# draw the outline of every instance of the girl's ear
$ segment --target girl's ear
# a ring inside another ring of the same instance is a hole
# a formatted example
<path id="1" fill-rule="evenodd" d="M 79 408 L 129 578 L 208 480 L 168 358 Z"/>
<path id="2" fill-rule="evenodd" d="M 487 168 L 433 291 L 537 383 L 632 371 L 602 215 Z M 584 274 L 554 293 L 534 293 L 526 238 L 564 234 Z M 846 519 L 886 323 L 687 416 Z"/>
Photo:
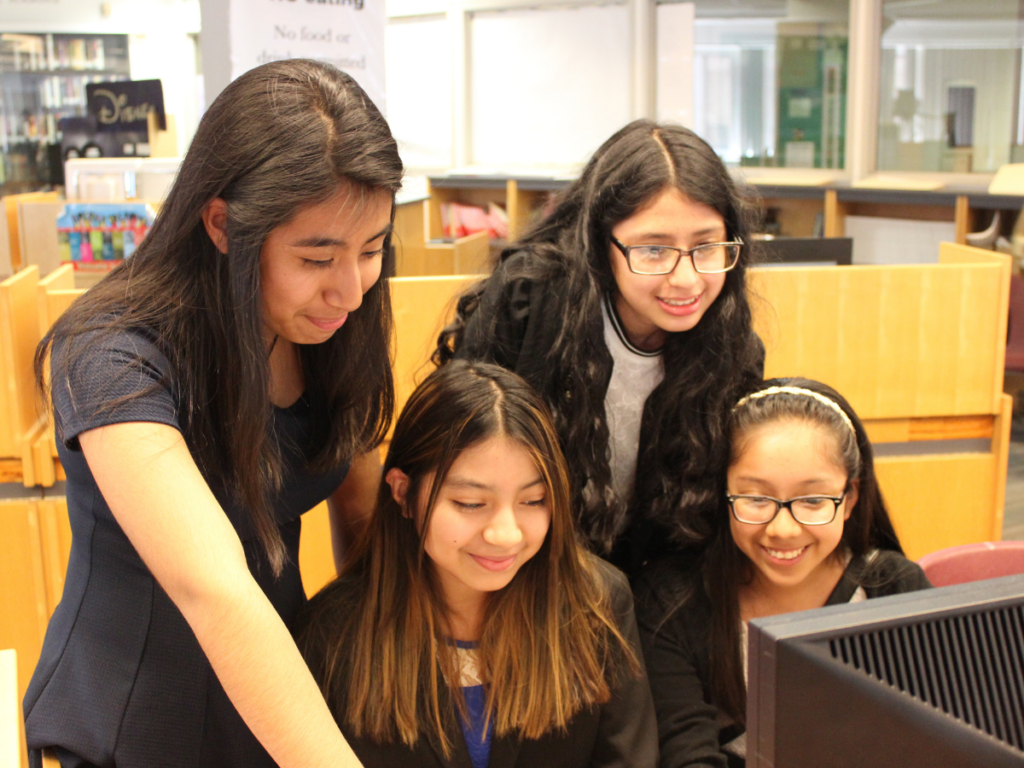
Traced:
<path id="1" fill-rule="evenodd" d="M 844 509 L 844 520 L 848 520 L 859 498 L 859 480 L 855 480 L 850 483 L 850 487 L 846 494 Z"/>
<path id="2" fill-rule="evenodd" d="M 228 250 L 227 223 L 227 202 L 221 198 L 215 198 L 204 208 L 202 216 L 204 226 L 215 247 L 222 253 L 226 254 Z"/>
<path id="3" fill-rule="evenodd" d="M 409 484 L 409 476 L 397 467 L 392 467 L 386 474 L 384 479 L 390 487 L 393 499 L 402 507 L 404 516 L 409 516 L 406 501 Z"/>

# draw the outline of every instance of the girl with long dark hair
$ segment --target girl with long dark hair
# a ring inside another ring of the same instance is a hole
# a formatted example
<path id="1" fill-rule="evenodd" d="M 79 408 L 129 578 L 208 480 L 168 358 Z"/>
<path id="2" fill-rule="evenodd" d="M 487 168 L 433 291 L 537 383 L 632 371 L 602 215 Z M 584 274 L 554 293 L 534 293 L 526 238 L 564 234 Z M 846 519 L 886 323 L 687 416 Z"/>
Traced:
<path id="1" fill-rule="evenodd" d="M 662 768 L 685 766 L 737 766 L 745 762 L 746 622 L 755 618 L 928 588 L 922 569 L 904 557 L 875 477 L 871 445 L 863 426 L 848 402 L 831 387 L 806 379 L 772 379 L 737 403 L 731 417 L 731 457 L 716 511 L 695 522 L 706 544 L 696 563 L 675 556 L 655 564 L 641 578 L 638 591 L 638 616 L 658 717 Z"/>
<path id="2" fill-rule="evenodd" d="M 380 468 L 373 456 L 392 418 L 393 392 L 388 353 L 392 322 L 387 277 L 392 272 L 391 227 L 403 166 L 384 118 L 353 79 L 328 65 L 293 59 L 252 69 L 229 85 L 205 114 L 154 226 L 135 254 L 76 302 L 47 335 L 37 351 L 37 374 L 50 359 L 53 410 L 73 536 L 66 584 L 25 699 L 26 731 L 35 766 L 43 749 L 53 750 L 63 766 L 357 766 L 285 626 L 305 601 L 297 563 L 301 514 L 327 498 L 340 530 L 357 524 L 372 503 Z"/>
<path id="3" fill-rule="evenodd" d="M 653 767 L 658 760 L 653 708 L 641 663 L 630 591 L 623 574 L 581 548 L 574 532 L 567 470 L 545 405 L 521 378 L 497 366 L 458 361 L 433 372 L 412 395 L 397 421 L 374 514 L 366 535 L 340 577 L 311 600 L 298 621 L 296 638 L 343 732 L 365 766 L 475 766 Z"/>
<path id="4" fill-rule="evenodd" d="M 720 159 L 707 144 L 686 128 L 639 120 L 618 131 L 597 150 L 580 176 L 559 197 L 553 211 L 504 253 L 492 276 L 460 298 L 456 319 L 440 337 L 435 363 L 455 358 L 486 360 L 516 371 L 539 391 L 551 409 L 572 476 L 580 528 L 592 548 L 630 573 L 668 540 L 684 546 L 691 542 L 690 519 L 717 505 L 715 480 L 729 453 L 723 427 L 729 406 L 763 374 L 763 347 L 752 328 L 744 276 L 751 259 L 749 212 Z"/>

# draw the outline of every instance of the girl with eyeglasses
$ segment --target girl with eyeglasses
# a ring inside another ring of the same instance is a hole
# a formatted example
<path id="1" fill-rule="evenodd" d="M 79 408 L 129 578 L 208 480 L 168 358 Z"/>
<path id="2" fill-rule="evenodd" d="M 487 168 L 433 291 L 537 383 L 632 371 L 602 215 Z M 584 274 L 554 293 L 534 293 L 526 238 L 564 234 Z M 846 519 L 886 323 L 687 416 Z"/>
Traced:
<path id="1" fill-rule="evenodd" d="M 685 128 L 640 120 L 625 126 L 596 151 L 580 176 L 557 199 L 554 209 L 521 240 L 504 252 L 492 275 L 460 298 L 456 319 L 441 335 L 434 362 L 442 364 L 453 357 L 494 362 L 520 374 L 541 393 L 551 410 L 571 470 L 579 527 L 591 548 L 630 573 L 669 542 L 685 545 L 693 540 L 690 520 L 717 507 L 716 478 L 729 456 L 724 424 L 730 406 L 762 377 L 764 350 L 752 327 L 744 277 L 751 259 L 749 211 L 720 159 L 704 141 Z"/>
<path id="2" fill-rule="evenodd" d="M 739 400 L 730 416 L 731 455 L 718 511 L 700 521 L 707 541 L 702 554 L 695 562 L 667 558 L 649 568 L 639 583 L 638 619 L 658 717 L 662 768 L 681 766 L 734 766 L 744 764 L 747 625 L 750 619 L 917 590 L 930 586 L 921 569 L 903 555 L 875 477 L 871 446 L 861 422 L 845 399 L 829 386 L 806 379 L 777 379 Z"/>
<path id="3" fill-rule="evenodd" d="M 629 585 L 621 573 L 581 547 L 573 529 L 567 470 L 545 405 L 521 378 L 498 366 L 458 361 L 433 372 L 412 395 L 398 420 L 385 464 L 384 480 L 367 534 L 339 578 L 311 600 L 295 626 L 297 641 L 348 741 L 367 768 L 403 767 L 656 768 L 658 751 L 654 709 L 642 665 Z"/>

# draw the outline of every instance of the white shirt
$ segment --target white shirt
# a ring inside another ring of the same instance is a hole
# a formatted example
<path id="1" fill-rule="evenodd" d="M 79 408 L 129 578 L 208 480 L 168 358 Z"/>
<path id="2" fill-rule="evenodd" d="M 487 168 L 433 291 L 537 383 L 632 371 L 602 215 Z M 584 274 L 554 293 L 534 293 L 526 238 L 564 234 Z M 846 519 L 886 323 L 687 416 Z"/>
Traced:
<path id="1" fill-rule="evenodd" d="M 606 295 L 602 308 L 605 343 L 613 359 L 613 368 L 604 404 L 609 433 L 609 463 L 613 488 L 620 499 L 628 500 L 632 495 L 635 476 L 642 416 L 645 403 L 648 397 L 664 378 L 663 358 L 660 350 L 652 352 L 641 350 L 631 343 L 611 302 L 611 297 Z"/>

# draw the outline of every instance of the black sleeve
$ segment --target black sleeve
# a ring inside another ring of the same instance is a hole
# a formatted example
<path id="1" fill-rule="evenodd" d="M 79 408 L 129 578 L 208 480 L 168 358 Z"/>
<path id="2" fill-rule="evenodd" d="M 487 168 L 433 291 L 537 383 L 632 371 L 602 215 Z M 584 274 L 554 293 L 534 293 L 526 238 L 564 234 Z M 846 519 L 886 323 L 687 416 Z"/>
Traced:
<path id="1" fill-rule="evenodd" d="M 694 610 L 689 606 L 674 611 L 665 619 L 671 607 L 671 585 L 655 584 L 645 579 L 638 586 L 637 618 L 657 717 L 661 768 L 677 768 L 681 766 L 706 766 L 710 768 L 727 768 L 727 756 L 720 751 L 719 738 L 720 726 L 718 709 L 707 700 L 700 668 L 707 668 L 707 650 L 700 642 L 700 636 L 706 632 L 710 617 L 710 611 Z"/>
<path id="2" fill-rule="evenodd" d="M 169 362 L 154 340 L 140 332 L 127 331 L 116 333 L 95 331 L 72 340 L 55 344 L 52 358 L 54 374 L 51 385 L 56 431 L 68 449 L 79 450 L 77 436 L 86 431 L 111 424 L 129 422 L 154 422 L 180 429 L 178 412 L 174 396 Z M 67 344 L 89 349 L 87 353 L 68 358 Z"/>
<path id="3" fill-rule="evenodd" d="M 640 675 L 621 674 L 613 689 L 611 699 L 601 707 L 597 738 L 590 762 L 591 768 L 654 768 L 658 760 L 658 745 L 655 712 L 648 680 L 643 671 L 643 658 L 631 591 L 624 574 L 602 560 L 597 562 L 610 588 L 613 610 L 621 633 L 630 644 L 641 663 Z"/>
<path id="4" fill-rule="evenodd" d="M 510 278 L 510 273 L 516 269 L 518 258 L 514 256 L 499 263 L 479 293 L 476 308 L 469 314 L 464 316 L 465 325 L 461 341 L 455 351 L 455 358 L 494 363 L 515 372 L 519 364 L 519 357 L 526 334 L 531 308 L 531 281 L 524 278 Z M 464 313 L 464 305 L 460 299 L 460 313 Z"/>

